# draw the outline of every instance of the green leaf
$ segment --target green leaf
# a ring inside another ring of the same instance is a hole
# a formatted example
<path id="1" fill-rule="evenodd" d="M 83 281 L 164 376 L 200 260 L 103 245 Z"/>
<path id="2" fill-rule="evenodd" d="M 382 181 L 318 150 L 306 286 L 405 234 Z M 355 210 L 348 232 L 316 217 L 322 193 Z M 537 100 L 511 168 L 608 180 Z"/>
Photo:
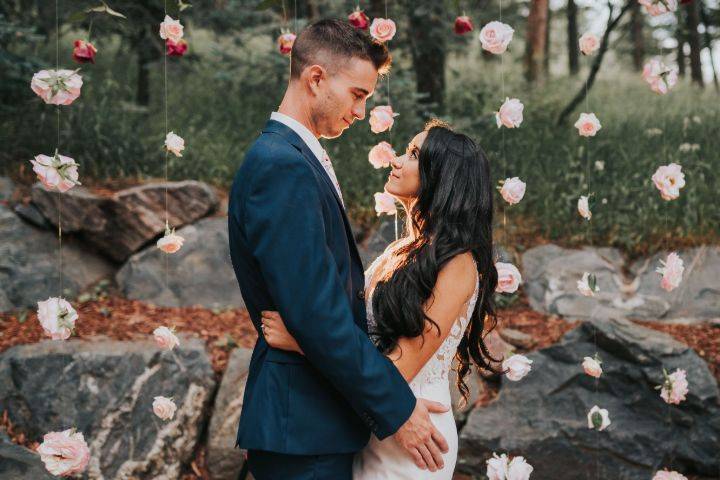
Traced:
<path id="1" fill-rule="evenodd" d="M 192 5 L 188 3 L 183 2 L 182 0 L 178 0 L 178 5 L 179 9 L 181 12 L 188 8 L 192 7 Z"/>
<path id="2" fill-rule="evenodd" d="M 128 18 L 124 15 L 116 11 L 111 8 L 106 4 L 103 2 L 106 8 L 106 12 L 110 15 L 120 17 L 124 19 Z"/>
<path id="3" fill-rule="evenodd" d="M 594 274 L 590 274 L 588 277 L 588 284 L 591 290 L 591 291 L 595 292 L 596 290 L 597 284 L 597 280 L 595 275 Z"/>

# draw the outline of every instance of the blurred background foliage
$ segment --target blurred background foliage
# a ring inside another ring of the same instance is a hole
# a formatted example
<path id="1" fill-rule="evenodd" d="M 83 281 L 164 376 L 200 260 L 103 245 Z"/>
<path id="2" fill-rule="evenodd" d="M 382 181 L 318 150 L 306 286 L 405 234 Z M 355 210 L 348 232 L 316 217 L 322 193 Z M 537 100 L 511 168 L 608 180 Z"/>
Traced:
<path id="1" fill-rule="evenodd" d="M 720 161 L 720 98 L 717 87 L 718 65 L 710 60 L 720 51 L 720 11 L 716 1 L 696 0 L 661 18 L 650 18 L 632 0 L 610 37 L 609 49 L 587 98 L 559 125 L 558 114 L 583 86 L 595 57 L 579 56 L 575 39 L 585 31 L 603 34 L 611 6 L 616 17 L 626 2 L 536 1 L 502 0 L 502 19 L 516 30 L 508 52 L 500 58 L 481 51 L 477 35 L 482 25 L 500 17 L 499 1 L 376 0 L 359 2 L 370 18 L 387 15 L 398 23 L 398 34 L 389 44 L 394 60 L 391 76 L 380 81 L 367 109 L 390 102 L 399 115 L 392 130 L 375 136 L 366 122 L 358 122 L 338 140 L 323 141 L 334 162 L 352 218 L 365 227 L 376 221 L 371 194 L 381 190 L 388 172 L 373 170 L 366 158 L 371 146 L 387 139 L 399 153 L 429 117 L 438 116 L 474 138 L 490 156 L 496 181 L 517 175 L 529 185 L 523 202 L 509 208 L 497 196 L 497 230 L 500 241 L 525 246 L 549 240 L 566 244 L 588 243 L 617 246 L 635 254 L 671 246 L 717 241 L 720 212 L 718 197 Z M 310 21 L 326 17 L 344 18 L 358 5 L 356 1 L 306 0 L 195 0 L 181 13 L 175 0 L 108 0 L 108 4 L 128 19 L 96 14 L 80 18 L 77 12 L 100 4 L 98 0 L 59 1 L 59 68 L 77 68 L 70 58 L 74 39 L 90 39 L 98 49 L 96 64 L 80 67 L 84 82 L 80 99 L 61 111 L 60 152 L 77 159 L 84 185 L 122 184 L 164 177 L 164 46 L 157 33 L 166 2 L 169 15 L 182 20 L 190 51 L 182 58 L 168 58 L 167 93 L 170 129 L 187 139 L 182 158 L 170 156 L 169 179 L 198 179 L 228 188 L 245 152 L 281 99 L 288 79 L 289 59 L 277 53 L 275 40 L 283 27 L 297 32 Z M 56 26 L 54 3 L 48 0 L 2 0 L 0 10 L 0 173 L 28 183 L 33 180 L 29 159 L 40 153 L 53 154 L 56 142 L 56 108 L 44 104 L 28 87 L 32 74 L 41 68 L 55 68 Z M 644 62 L 657 54 L 681 69 L 680 84 L 667 96 L 652 93 L 639 74 Z M 649 179 L 657 167 L 670 162 L 681 163 L 688 182 L 677 201 L 663 202 Z M 517 130 L 498 130 L 493 116 L 506 96 L 520 98 L 525 105 L 523 125 Z M 572 125 L 586 104 L 601 120 L 602 131 L 589 141 L 579 137 Z M 591 192 L 596 199 L 591 230 L 576 213 L 577 197 Z M 453 20 L 463 12 L 472 18 L 476 30 L 461 37 L 452 32 Z"/>

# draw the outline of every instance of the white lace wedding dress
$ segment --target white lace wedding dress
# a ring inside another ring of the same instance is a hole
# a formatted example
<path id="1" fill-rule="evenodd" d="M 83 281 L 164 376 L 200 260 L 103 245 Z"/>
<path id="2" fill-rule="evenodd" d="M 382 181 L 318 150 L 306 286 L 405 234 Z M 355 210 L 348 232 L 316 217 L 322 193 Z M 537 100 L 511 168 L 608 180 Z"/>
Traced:
<path id="1" fill-rule="evenodd" d="M 444 468 L 435 472 L 419 469 L 409 455 L 390 436 L 381 442 L 373 434 L 368 444 L 355 458 L 353 468 L 353 480 L 451 480 L 456 462 L 458 450 L 458 435 L 452 411 L 441 414 L 431 414 L 431 418 L 435 426 L 445 438 L 450 451 L 443 455 Z M 410 387 L 416 397 L 439 402 L 451 406 L 450 386 L 448 376 L 452 361 L 478 297 L 479 282 L 477 279 L 474 293 L 468 301 L 464 314 L 455 321 L 448 336 L 435 353 L 410 383 Z M 382 268 L 377 278 L 381 278 L 394 268 L 393 262 L 388 260 L 392 255 L 393 249 L 389 248 L 372 263 L 365 273 L 366 301 L 369 330 L 373 330 L 375 323 L 372 312 L 373 281 L 377 269 Z"/>

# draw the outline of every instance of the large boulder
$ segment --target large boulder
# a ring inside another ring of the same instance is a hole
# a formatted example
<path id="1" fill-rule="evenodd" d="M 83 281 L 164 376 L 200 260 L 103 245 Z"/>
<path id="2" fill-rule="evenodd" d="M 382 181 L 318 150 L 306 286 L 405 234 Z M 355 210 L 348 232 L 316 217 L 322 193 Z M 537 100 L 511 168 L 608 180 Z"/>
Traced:
<path id="1" fill-rule="evenodd" d="M 665 254 L 637 261 L 625 270 L 625 260 L 618 250 L 610 248 L 599 248 L 567 249 L 550 244 L 529 249 L 522 257 L 523 284 L 531 306 L 538 311 L 578 319 L 601 318 L 629 318 L 645 320 L 702 321 L 720 317 L 720 284 L 715 280 L 720 272 L 720 247 L 702 247 L 680 252 L 686 267 L 682 285 L 672 293 L 660 289 L 660 275 L 655 271 Z M 585 271 L 596 275 L 599 290 L 594 297 L 583 297 L 577 289 L 577 281 L 581 279 Z"/>
<path id="2" fill-rule="evenodd" d="M 36 307 L 37 302 L 52 296 L 59 296 L 60 280 L 58 258 L 58 238 L 56 233 L 36 228 L 25 223 L 8 208 L 0 204 L 0 312 L 23 308 Z M 114 270 L 113 266 L 100 256 L 88 251 L 87 247 L 79 244 L 71 239 L 63 237 L 62 255 L 63 261 L 63 296 L 72 297 L 90 285 L 113 274 Z"/>
<path id="3" fill-rule="evenodd" d="M 600 466 L 599 479 L 647 480 L 658 470 L 667 466 L 687 474 L 716 475 L 720 468 L 717 446 L 720 442 L 720 411 L 718 386 L 707 365 L 693 350 L 669 336 L 624 320 L 592 320 L 567 333 L 560 343 L 528 355 L 533 362 L 531 372 L 520 382 L 504 382 L 497 399 L 491 405 L 473 410 L 461 434 L 458 469 L 466 473 L 480 474 L 486 471 L 485 461 L 493 452 L 524 456 L 534 468 L 533 478 L 568 480 L 595 474 L 594 465 Z M 673 372 L 676 368 L 685 369 L 690 387 L 686 400 L 677 406 L 670 406 L 663 401 L 655 387 L 663 383 L 663 368 Z M 588 429 L 587 414 L 594 404 L 608 410 L 612 424 L 602 432 Z M 585 356 L 593 356 L 596 351 L 595 340 L 604 371 L 598 381 L 582 372 L 581 364 Z"/>
<path id="4" fill-rule="evenodd" d="M 91 459 L 83 478 L 96 480 L 107 479 L 151 478 L 157 480 L 179 480 L 182 465 L 190 460 L 204 424 L 215 384 L 213 371 L 202 340 L 182 337 L 180 346 L 170 352 L 160 351 L 152 341 L 126 342 L 104 340 L 86 341 L 49 341 L 10 348 L 0 356 L 0 411 L 7 410 L 12 424 L 31 439 L 40 441 L 45 433 L 75 427 L 83 433 L 91 452 Z M 177 407 L 174 417 L 166 422 L 153 415 L 152 404 L 155 396 L 172 397 Z"/>
<path id="5" fill-rule="evenodd" d="M 382 219 L 377 226 L 358 247 L 361 259 L 366 270 L 373 261 L 383 253 L 388 245 L 396 240 L 395 231 L 395 217 L 388 217 Z M 402 235 L 403 229 L 403 222 L 399 220 L 397 225 L 398 231 L 398 235 Z"/>
<path id="6" fill-rule="evenodd" d="M 210 475 L 213 480 L 237 480 L 245 462 L 241 450 L 235 447 L 238 425 L 242 407 L 252 350 L 237 347 L 232 353 L 228 361 L 228 366 L 225 372 L 216 397 L 208 432 L 207 455 L 207 464 Z"/>
<path id="7" fill-rule="evenodd" d="M 128 298 L 140 300 L 163 306 L 186 306 L 199 305 L 210 308 L 240 308 L 245 307 L 231 262 L 226 218 L 216 217 L 204 219 L 181 229 L 176 232 L 186 240 L 182 248 L 176 253 L 169 255 L 151 246 L 132 256 L 118 272 L 116 276 L 117 283 L 123 295 Z M 167 283 L 164 275 L 167 261 Z"/>
<path id="8" fill-rule="evenodd" d="M 110 195 L 98 195 L 82 187 L 76 187 L 64 193 L 49 191 L 39 182 L 32 187 L 32 200 L 50 222 L 57 226 L 59 201 L 62 197 L 62 222 L 64 231 L 81 233 L 84 238 L 113 260 L 121 262 L 164 232 L 166 224 L 165 209 L 167 204 L 168 220 L 170 226 L 177 228 L 193 222 L 214 212 L 220 203 L 211 187 L 202 182 L 190 180 L 180 182 L 150 183 L 121 190 Z"/>
<path id="9" fill-rule="evenodd" d="M 4 480 L 52 480 L 58 478 L 48 473 L 40 458 L 39 454 L 21 446 L 6 442 L 0 442 L 0 478 Z"/>

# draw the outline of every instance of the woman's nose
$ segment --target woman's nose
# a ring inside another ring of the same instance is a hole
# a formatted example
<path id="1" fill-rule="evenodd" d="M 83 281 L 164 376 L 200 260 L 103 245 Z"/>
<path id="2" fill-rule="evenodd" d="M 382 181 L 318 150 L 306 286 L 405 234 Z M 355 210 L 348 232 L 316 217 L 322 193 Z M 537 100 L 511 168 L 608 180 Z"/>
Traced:
<path id="1" fill-rule="evenodd" d="M 404 155 L 399 157 L 394 157 L 391 161 L 391 166 L 394 168 L 398 169 L 402 168 L 402 166 L 404 162 Z"/>

